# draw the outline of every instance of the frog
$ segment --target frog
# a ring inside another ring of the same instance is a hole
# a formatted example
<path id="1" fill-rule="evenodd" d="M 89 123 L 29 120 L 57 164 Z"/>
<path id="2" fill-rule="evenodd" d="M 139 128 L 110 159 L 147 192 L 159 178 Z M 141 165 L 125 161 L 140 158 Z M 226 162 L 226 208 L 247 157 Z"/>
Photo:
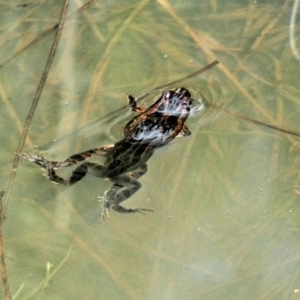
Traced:
<path id="1" fill-rule="evenodd" d="M 101 214 L 101 218 L 104 222 L 105 216 L 109 217 L 109 210 L 112 209 L 119 213 L 139 213 L 152 212 L 153 210 L 145 208 L 126 208 L 120 204 L 129 198 L 139 190 L 142 186 L 139 180 L 147 171 L 147 162 L 154 153 L 156 149 L 166 145 L 179 135 L 188 136 L 192 133 L 188 128 L 185 123 L 190 114 L 194 100 L 188 90 L 183 87 L 179 87 L 172 90 L 163 91 L 159 99 L 147 108 L 138 106 L 137 99 L 131 95 L 127 95 L 128 102 L 130 109 L 139 114 L 134 117 L 125 125 L 122 138 L 114 144 L 95 148 L 79 153 L 73 155 L 62 161 L 50 161 L 39 155 L 29 155 L 24 152 L 21 156 L 31 162 L 45 170 L 47 174 L 46 177 L 55 183 L 70 186 L 76 183 L 82 179 L 88 174 L 101 178 L 107 179 L 113 184 L 110 189 L 104 192 L 102 199 L 102 203 L 103 209 Z M 78 165 L 72 172 L 68 179 L 65 179 L 56 174 L 57 169 L 73 166 Z M 93 156 L 105 156 L 104 164 L 94 163 L 87 160 Z"/>

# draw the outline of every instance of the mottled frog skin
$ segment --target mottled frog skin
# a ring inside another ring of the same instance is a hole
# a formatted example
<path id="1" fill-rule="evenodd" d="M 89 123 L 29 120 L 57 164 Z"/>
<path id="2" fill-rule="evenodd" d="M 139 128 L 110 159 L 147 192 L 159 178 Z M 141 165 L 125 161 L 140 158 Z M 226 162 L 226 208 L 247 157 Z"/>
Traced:
<path id="1" fill-rule="evenodd" d="M 155 149 L 163 146 L 170 142 L 179 134 L 188 135 L 191 133 L 185 124 L 185 122 L 189 115 L 193 102 L 190 92 L 186 88 L 182 87 L 174 90 L 170 90 L 163 92 L 159 99 L 148 108 L 144 108 L 137 106 L 136 98 L 128 94 L 129 105 L 131 109 L 139 114 L 130 120 L 124 128 L 124 135 L 123 139 L 114 144 L 96 148 L 73 155 L 68 158 L 63 162 L 49 161 L 42 157 L 35 155 L 22 154 L 23 157 L 44 169 L 47 171 L 47 177 L 53 182 L 71 186 L 80 180 L 88 173 L 97 177 L 109 179 L 114 185 L 103 194 L 103 203 L 102 220 L 111 208 L 120 213 L 128 213 L 150 211 L 150 209 L 138 208 L 125 208 L 119 204 L 131 196 L 141 187 L 141 183 L 137 179 L 147 172 L 147 161 L 153 154 Z M 57 175 L 54 170 L 70 166 L 79 164 L 67 180 Z M 94 155 L 105 156 L 105 161 L 103 165 L 85 161 Z"/>

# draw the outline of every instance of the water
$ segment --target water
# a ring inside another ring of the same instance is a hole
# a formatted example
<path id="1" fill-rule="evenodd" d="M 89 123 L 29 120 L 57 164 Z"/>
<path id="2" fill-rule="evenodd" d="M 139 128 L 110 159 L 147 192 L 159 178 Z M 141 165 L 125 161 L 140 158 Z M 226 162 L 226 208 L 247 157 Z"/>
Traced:
<path id="1" fill-rule="evenodd" d="M 101 204 L 97 199 L 111 186 L 109 182 L 90 176 L 71 187 L 58 186 L 47 180 L 40 169 L 24 160 L 20 160 L 5 214 L 4 239 L 8 278 L 13 295 L 20 289 L 17 299 L 83 299 L 294 299 L 299 296 L 299 193 L 299 138 L 242 120 L 226 113 L 223 108 L 287 129 L 299 131 L 299 63 L 290 46 L 290 23 L 293 1 L 283 1 L 273 4 L 257 1 L 247 3 L 214 1 L 169 2 L 161 1 L 117 1 L 104 3 L 96 2 L 66 21 L 52 68 L 30 126 L 23 152 L 39 154 L 54 160 L 62 160 L 75 153 L 115 142 L 122 134 L 122 127 L 134 114 L 125 109 L 127 102 L 125 94 L 140 95 L 156 87 L 185 76 L 216 59 L 221 63 L 207 72 L 178 84 L 188 88 L 197 99 L 197 90 L 221 109 L 213 108 L 196 113 L 186 122 L 193 135 L 178 138 L 169 145 L 157 151 L 148 163 L 149 171 L 141 178 L 142 188 L 123 205 L 153 209 L 153 213 L 130 215 L 121 215 L 113 212 L 103 225 L 100 220 Z M 54 38 L 54 30 L 19 54 L 24 47 L 58 22 L 63 4 L 48 1 L 19 6 L 15 3 L 0 6 L 1 22 L 0 82 L 1 112 L 1 190 L 7 190 L 13 166 L 13 160 L 27 116 Z M 71 1 L 68 16 L 83 4 L 78 1 Z M 143 104 L 148 105 L 157 97 L 154 92 Z M 294 34 L 296 48 L 299 27 L 296 22 Z M 47 263 L 52 265 L 47 273 Z M 61 173 L 67 177 L 68 170 Z"/>

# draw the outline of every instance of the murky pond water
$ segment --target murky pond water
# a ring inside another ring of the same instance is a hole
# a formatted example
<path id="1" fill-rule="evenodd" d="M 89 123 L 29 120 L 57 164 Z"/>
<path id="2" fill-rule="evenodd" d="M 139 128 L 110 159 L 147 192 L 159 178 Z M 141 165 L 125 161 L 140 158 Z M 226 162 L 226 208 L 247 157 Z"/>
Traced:
<path id="1" fill-rule="evenodd" d="M 123 204 L 127 207 L 148 207 L 154 213 L 124 215 L 112 212 L 104 224 L 100 221 L 101 205 L 98 198 L 111 186 L 110 182 L 89 175 L 72 187 L 55 185 L 42 176 L 43 171 L 24 160 L 20 160 L 15 178 L 11 177 L 14 158 L 30 108 L 48 58 L 63 5 L 57 1 L 14 1 L 0 6 L 1 41 L 0 62 L 0 97 L 2 105 L 0 131 L 2 146 L 0 153 L 1 175 L 1 189 L 7 192 L 3 233 L 6 264 L 11 293 L 20 299 L 298 299 L 300 287 L 299 275 L 300 213 L 299 138 L 228 114 L 228 110 L 283 129 L 300 133 L 299 112 L 299 59 L 297 53 L 299 30 L 294 1 L 278 1 L 274 4 L 263 1 L 242 2 L 202 1 L 126 1 L 89 2 L 84 9 L 79 9 L 86 3 L 70 1 L 67 17 L 49 75 L 34 113 L 22 152 L 40 154 L 52 160 L 62 160 L 75 153 L 116 142 L 122 135 L 123 125 L 135 115 L 127 109 L 126 93 L 137 96 L 192 73 L 216 59 L 221 63 L 200 75 L 184 80 L 176 86 L 186 86 L 198 100 L 200 91 L 213 106 L 195 113 L 186 121 L 192 136 L 177 138 L 170 144 L 156 151 L 148 163 L 148 172 L 141 178 L 142 188 Z M 142 103 L 146 106 L 153 102 L 162 91 L 149 93 Z M 71 170 L 63 170 L 62 176 L 67 176 Z"/>

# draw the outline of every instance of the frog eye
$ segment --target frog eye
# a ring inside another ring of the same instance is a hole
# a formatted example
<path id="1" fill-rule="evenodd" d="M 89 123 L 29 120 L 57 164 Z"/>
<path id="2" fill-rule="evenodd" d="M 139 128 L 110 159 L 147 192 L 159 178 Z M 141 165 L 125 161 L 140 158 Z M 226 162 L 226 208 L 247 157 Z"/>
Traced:
<path id="1" fill-rule="evenodd" d="M 168 99 L 172 96 L 171 95 L 170 91 L 166 91 L 166 93 L 165 91 L 163 95 L 164 97 L 164 98 Z"/>

